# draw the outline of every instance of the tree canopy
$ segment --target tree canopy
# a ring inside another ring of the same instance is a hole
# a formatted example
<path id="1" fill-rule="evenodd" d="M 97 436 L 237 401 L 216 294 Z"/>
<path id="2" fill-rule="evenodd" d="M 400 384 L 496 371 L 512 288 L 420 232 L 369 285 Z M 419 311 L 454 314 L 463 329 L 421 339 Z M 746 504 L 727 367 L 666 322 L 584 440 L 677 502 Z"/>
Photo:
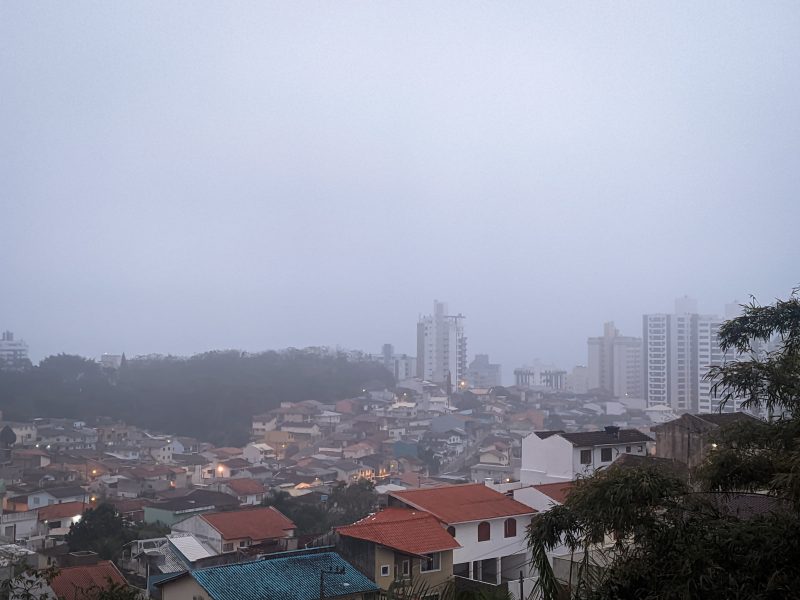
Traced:
<path id="1" fill-rule="evenodd" d="M 800 298 L 795 294 L 770 306 L 745 305 L 741 316 L 724 323 L 719 332 L 722 348 L 739 351 L 739 359 L 710 369 L 709 375 L 724 403 L 743 398 L 745 408 L 766 410 L 769 420 L 748 420 L 720 429 L 713 441 L 716 445 L 704 464 L 693 474 L 691 484 L 656 464 L 633 468 L 612 467 L 577 482 L 564 504 L 534 517 L 528 533 L 534 565 L 540 573 L 539 586 L 544 598 L 571 597 L 585 599 L 638 598 L 644 599 L 735 598 L 777 599 L 800 596 L 800 414 L 797 410 L 800 393 Z M 559 549 L 570 557 L 566 586 L 559 584 L 547 554 Z M 778 337 L 776 350 L 763 352 L 761 342 Z M 759 496 L 742 495 L 759 491 Z"/>
<path id="2" fill-rule="evenodd" d="M 0 404 L 6 419 L 22 420 L 38 417 L 65 417 L 89 420 L 100 415 L 120 419 L 132 424 L 180 435 L 191 436 L 220 445 L 242 445 L 248 441 L 251 415 L 277 407 L 283 401 L 301 401 L 310 399 L 332 401 L 360 394 L 362 389 L 371 385 L 393 387 L 393 376 L 378 363 L 349 361 L 344 355 L 324 356 L 301 350 L 247 354 L 237 351 L 211 352 L 184 359 L 161 357 L 129 359 L 117 370 L 104 370 L 96 361 L 64 354 L 45 358 L 38 366 L 22 371 L 0 371 Z"/>

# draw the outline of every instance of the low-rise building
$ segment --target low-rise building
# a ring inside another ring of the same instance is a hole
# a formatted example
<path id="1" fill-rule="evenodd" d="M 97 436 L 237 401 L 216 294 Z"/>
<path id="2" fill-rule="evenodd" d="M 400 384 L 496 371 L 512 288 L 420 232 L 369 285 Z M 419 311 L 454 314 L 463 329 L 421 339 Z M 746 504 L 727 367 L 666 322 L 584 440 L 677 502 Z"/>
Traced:
<path id="1" fill-rule="evenodd" d="M 173 532 L 190 533 L 219 553 L 227 553 L 257 545 L 267 546 L 273 551 L 284 551 L 296 548 L 297 541 L 294 535 L 296 527 L 292 521 L 273 507 L 206 513 L 192 516 L 172 526 Z"/>
<path id="2" fill-rule="evenodd" d="M 624 429 L 609 426 L 602 431 L 568 433 L 561 431 L 548 431 L 532 432 L 522 440 L 522 461 L 520 473 L 520 480 L 525 483 L 542 483 L 571 481 L 580 476 L 592 475 L 596 470 L 609 466 L 621 455 L 628 454 L 647 455 L 653 444 L 653 438 L 635 429 Z"/>
<path id="3" fill-rule="evenodd" d="M 380 589 L 356 568 L 334 552 L 320 552 L 282 557 L 187 571 L 162 580 L 156 584 L 161 591 L 162 600 L 257 600 L 285 598 L 296 600 L 317 600 L 321 598 L 335 598 L 339 600 L 365 600 L 373 597 Z"/>
<path id="4" fill-rule="evenodd" d="M 435 517 L 427 512 L 404 508 L 388 508 L 378 513 L 369 516 L 351 525 L 337 528 L 337 550 L 359 570 L 385 590 L 401 587 L 436 590 L 450 580 L 453 574 L 453 550 L 460 547 L 458 543 Z"/>
<path id="5" fill-rule="evenodd" d="M 462 578 L 487 582 L 497 586 L 505 586 L 511 581 L 517 581 L 522 570 L 527 576 L 530 570 L 530 559 L 525 534 L 535 510 L 485 485 L 472 483 L 468 484 L 412 489 L 399 492 L 390 492 L 388 500 L 389 506 L 411 508 L 431 513 L 461 546 L 453 551 L 453 574 Z"/>
<path id="6" fill-rule="evenodd" d="M 676 460 L 686 464 L 691 470 L 704 462 L 709 452 L 713 450 L 711 436 L 721 428 L 745 421 L 758 421 L 755 417 L 743 412 L 729 413 L 702 414 L 694 415 L 686 413 L 678 418 L 652 427 L 656 440 L 656 457 Z"/>

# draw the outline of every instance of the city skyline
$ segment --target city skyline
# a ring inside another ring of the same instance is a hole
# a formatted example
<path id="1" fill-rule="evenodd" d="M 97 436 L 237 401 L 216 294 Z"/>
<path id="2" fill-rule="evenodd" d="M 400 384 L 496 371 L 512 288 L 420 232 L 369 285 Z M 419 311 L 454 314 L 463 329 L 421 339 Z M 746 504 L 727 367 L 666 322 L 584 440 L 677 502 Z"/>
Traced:
<path id="1" fill-rule="evenodd" d="M 634 331 L 641 314 L 668 310 L 672 298 L 688 293 L 710 303 L 704 312 L 753 293 L 762 303 L 786 296 L 797 283 L 798 182 L 800 65 L 800 12 L 793 4 L 760 5 L 588 5 L 577 11 L 566 5 L 340 4 L 321 7 L 300 2 L 289 5 L 256 4 L 221 13 L 208 6 L 189 11 L 172 4 L 93 7 L 13 2 L 2 7 L 0 179 L 0 324 L 27 340 L 34 358 L 61 351 L 97 356 L 105 352 L 188 354 L 218 348 L 261 349 L 335 344 L 376 352 L 389 340 L 402 352 L 415 354 L 412 324 L 434 298 L 445 298 L 469 317 L 470 346 L 510 369 L 536 358 L 564 365 L 583 362 L 584 338 L 610 319 L 624 332 Z"/>

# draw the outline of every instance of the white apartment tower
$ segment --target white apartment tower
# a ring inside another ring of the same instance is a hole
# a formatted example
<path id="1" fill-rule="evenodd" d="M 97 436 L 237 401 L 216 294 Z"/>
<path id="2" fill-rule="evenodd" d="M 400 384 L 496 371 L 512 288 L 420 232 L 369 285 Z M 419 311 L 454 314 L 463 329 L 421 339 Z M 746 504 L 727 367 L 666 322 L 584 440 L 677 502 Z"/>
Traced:
<path id="1" fill-rule="evenodd" d="M 642 338 L 620 336 L 613 322 L 606 322 L 604 326 L 604 336 L 588 338 L 588 389 L 603 389 L 619 398 L 643 398 L 642 371 Z"/>
<path id="2" fill-rule="evenodd" d="M 463 386 L 462 382 L 466 383 L 467 369 L 467 339 L 464 334 L 463 315 L 449 315 L 445 303 L 434 301 L 434 310 L 432 315 L 421 317 L 417 326 L 417 377 L 436 383 L 450 383 L 454 386 Z"/>

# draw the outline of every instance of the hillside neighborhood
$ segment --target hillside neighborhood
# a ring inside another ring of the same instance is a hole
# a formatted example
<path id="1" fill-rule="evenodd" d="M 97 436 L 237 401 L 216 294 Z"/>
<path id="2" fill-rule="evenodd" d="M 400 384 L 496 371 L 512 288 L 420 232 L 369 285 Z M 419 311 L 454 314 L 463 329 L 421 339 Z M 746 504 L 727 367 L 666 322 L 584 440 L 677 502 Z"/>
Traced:
<path id="1" fill-rule="evenodd" d="M 3 422 L 0 437 L 4 488 L 0 554 L 37 568 L 58 567 L 58 576 L 48 585 L 58 598 L 71 580 L 101 587 L 119 583 L 151 598 L 178 599 L 278 598 L 287 585 L 302 598 L 336 597 L 367 598 L 375 594 L 424 589 L 428 598 L 449 586 L 529 598 L 537 584 L 526 533 L 532 517 L 564 502 L 576 480 L 603 469 L 652 462 L 685 472 L 708 453 L 707 433 L 727 423 L 754 418 L 744 413 L 689 415 L 654 425 L 641 410 L 605 415 L 594 429 L 581 422 L 595 404 L 605 411 L 602 399 L 533 389 L 497 387 L 453 394 L 439 386 L 420 380 L 404 382 L 394 390 L 364 390 L 361 395 L 332 403 L 309 401 L 282 404 L 272 411 L 252 416 L 251 442 L 242 447 L 214 447 L 201 440 L 142 429 L 100 417 L 91 422 L 42 417 L 29 422 Z M 104 552 L 71 548 L 70 531 L 103 507 L 109 508 L 136 537 Z M 289 582 L 283 575 L 288 564 L 299 579 L 318 581 L 309 587 Z M 551 556 L 554 566 L 571 559 L 557 549 Z M 569 428 L 545 429 L 556 420 Z"/>

